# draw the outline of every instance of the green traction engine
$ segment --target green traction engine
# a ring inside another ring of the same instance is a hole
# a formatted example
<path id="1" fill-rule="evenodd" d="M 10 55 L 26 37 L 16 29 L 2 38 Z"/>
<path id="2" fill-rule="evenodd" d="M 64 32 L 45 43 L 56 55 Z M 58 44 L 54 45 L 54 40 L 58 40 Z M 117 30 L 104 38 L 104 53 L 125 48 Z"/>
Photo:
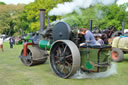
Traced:
<path id="1" fill-rule="evenodd" d="M 78 70 L 82 70 L 88 72 L 103 72 L 107 70 L 108 66 L 110 66 L 109 58 L 110 54 L 111 47 L 109 46 L 97 46 L 99 45 L 94 46 L 90 46 L 88 45 L 83 47 L 79 47 L 79 44 L 83 42 L 83 36 L 78 34 L 78 29 L 74 28 L 71 28 L 67 23 L 63 22 L 59 22 L 53 26 L 47 26 L 47 29 L 44 30 L 45 15 L 45 11 L 44 9 L 40 9 L 40 31 L 35 33 L 35 34 L 28 39 L 28 40 L 32 40 L 32 42 L 26 42 L 23 44 L 23 48 L 19 57 L 24 65 L 29 66 L 45 63 L 49 56 L 49 58 L 50 64 L 53 71 L 56 75 L 62 78 L 68 78 L 74 74 Z M 49 52 L 46 51 L 51 51 Z"/>

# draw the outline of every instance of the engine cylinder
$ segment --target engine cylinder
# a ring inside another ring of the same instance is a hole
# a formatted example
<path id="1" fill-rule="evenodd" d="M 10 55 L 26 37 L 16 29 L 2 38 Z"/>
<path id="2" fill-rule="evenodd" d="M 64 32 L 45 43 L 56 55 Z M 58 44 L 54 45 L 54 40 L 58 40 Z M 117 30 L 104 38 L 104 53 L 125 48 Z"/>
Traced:
<path id="1" fill-rule="evenodd" d="M 43 49 L 43 50 L 47 50 L 45 49 L 49 50 L 51 47 L 51 45 L 49 41 L 47 40 L 40 40 L 39 45 L 39 47 Z"/>

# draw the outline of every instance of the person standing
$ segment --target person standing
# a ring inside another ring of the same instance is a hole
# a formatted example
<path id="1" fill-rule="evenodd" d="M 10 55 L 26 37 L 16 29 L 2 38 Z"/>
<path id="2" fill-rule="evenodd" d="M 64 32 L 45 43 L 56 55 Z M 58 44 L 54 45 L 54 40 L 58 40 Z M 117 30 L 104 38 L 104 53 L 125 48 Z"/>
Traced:
<path id="1" fill-rule="evenodd" d="M 13 37 L 10 37 L 9 41 L 10 47 L 11 48 L 13 48 L 14 41 Z"/>
<path id="2" fill-rule="evenodd" d="M 3 53 L 4 50 L 3 47 L 3 39 L 4 38 L 0 37 L 0 47 Z"/>
<path id="3" fill-rule="evenodd" d="M 15 46 L 15 37 L 13 37 L 13 43 Z"/>

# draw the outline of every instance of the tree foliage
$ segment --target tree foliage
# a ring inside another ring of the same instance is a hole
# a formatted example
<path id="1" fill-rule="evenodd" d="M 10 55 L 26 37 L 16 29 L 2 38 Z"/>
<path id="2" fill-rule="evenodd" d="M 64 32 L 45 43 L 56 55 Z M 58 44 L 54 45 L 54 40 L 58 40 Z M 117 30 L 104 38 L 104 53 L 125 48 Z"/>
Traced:
<path id="1" fill-rule="evenodd" d="M 21 32 L 21 33 L 26 32 L 33 32 L 39 30 L 40 24 L 40 13 L 39 9 L 46 9 L 45 24 L 46 27 L 48 23 L 47 21 L 48 13 L 48 12 L 55 7 L 58 3 L 62 3 L 71 1 L 73 0 L 36 0 L 33 2 L 24 6 L 24 4 L 12 5 L 6 5 L 5 3 L 1 2 L 0 3 L 0 33 L 3 33 L 13 35 L 14 33 Z M 96 26 L 100 28 L 100 29 L 104 29 L 110 26 L 113 26 L 119 30 L 121 30 L 121 25 L 122 21 L 128 22 L 128 3 L 126 3 L 124 4 L 119 6 L 115 4 L 109 5 L 110 6 L 105 6 L 101 4 L 98 4 L 85 9 L 81 9 L 81 11 L 78 15 L 78 12 L 75 12 L 76 10 L 72 13 L 68 14 L 64 16 L 50 16 L 50 22 L 52 22 L 58 19 L 65 19 L 66 22 L 72 27 L 76 27 L 81 28 L 85 27 L 89 28 L 89 20 L 92 19 L 93 21 L 93 27 Z M 125 28 L 128 28 L 128 24 L 126 22 L 125 24 Z"/>
<path id="2" fill-rule="evenodd" d="M 5 3 L 0 1 L 0 5 L 7 5 Z"/>
<path id="3" fill-rule="evenodd" d="M 17 24 L 18 18 L 20 17 L 18 17 L 20 14 L 24 9 L 24 5 L 22 4 L 20 5 L 0 5 L 0 33 L 2 33 L 9 34 L 9 35 L 14 33 L 15 32 L 15 28 Z"/>
<path id="4" fill-rule="evenodd" d="M 35 0 L 35 2 L 33 2 L 25 6 L 26 17 L 28 21 L 29 23 L 30 21 L 29 25 L 29 29 L 30 27 L 31 31 L 35 31 L 39 30 L 40 24 L 39 19 L 40 15 L 39 17 L 40 13 L 39 9 L 46 9 L 46 18 L 45 16 L 46 20 L 45 18 L 45 23 L 47 26 L 47 21 L 48 13 L 52 8 L 53 10 L 53 6 L 54 8 L 58 3 L 62 3 L 66 1 L 72 1 L 70 0 Z M 52 16 L 51 18 L 50 16 L 50 22 L 53 20 L 57 20 L 55 19 L 59 17 L 56 16 Z"/>
<path id="5" fill-rule="evenodd" d="M 85 9 L 81 9 L 81 14 L 78 14 L 74 12 L 75 13 L 69 14 L 68 15 L 63 17 L 63 18 L 68 17 L 68 19 L 66 19 L 66 22 L 70 24 L 70 26 L 76 26 L 81 28 L 82 27 L 87 27 L 88 29 L 89 25 L 89 20 L 92 19 L 93 21 L 93 27 L 96 26 L 100 28 L 100 29 L 104 29 L 109 27 L 110 26 L 114 26 L 117 30 L 121 30 L 121 25 L 122 21 L 123 21 L 127 22 L 128 20 L 128 11 L 127 13 L 126 9 L 128 6 L 128 5 L 124 4 L 124 5 L 119 6 L 115 4 L 109 5 L 110 6 L 105 6 L 101 4 L 96 4 L 98 5 L 92 6 L 89 8 Z M 128 28 L 128 24 L 126 22 L 125 27 L 126 28 Z"/>

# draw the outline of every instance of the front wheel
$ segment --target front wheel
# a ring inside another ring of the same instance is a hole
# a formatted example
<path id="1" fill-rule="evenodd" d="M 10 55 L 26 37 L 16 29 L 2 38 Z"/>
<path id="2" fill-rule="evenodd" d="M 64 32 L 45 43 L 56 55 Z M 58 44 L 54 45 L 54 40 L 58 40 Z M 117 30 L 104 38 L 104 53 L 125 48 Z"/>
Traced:
<path id="1" fill-rule="evenodd" d="M 28 50 L 27 56 L 22 56 L 24 55 L 22 50 L 21 54 L 21 58 L 20 58 L 23 64 L 27 66 L 32 66 L 33 65 L 32 54 L 30 50 Z"/>
<path id="2" fill-rule="evenodd" d="M 31 66 L 40 64 L 44 64 L 45 63 L 47 59 L 47 55 L 45 54 L 49 54 L 47 52 L 36 47 L 29 47 L 27 50 L 27 56 L 24 56 L 24 50 L 21 51 L 21 55 L 19 56 L 23 64 L 27 66 Z"/>

